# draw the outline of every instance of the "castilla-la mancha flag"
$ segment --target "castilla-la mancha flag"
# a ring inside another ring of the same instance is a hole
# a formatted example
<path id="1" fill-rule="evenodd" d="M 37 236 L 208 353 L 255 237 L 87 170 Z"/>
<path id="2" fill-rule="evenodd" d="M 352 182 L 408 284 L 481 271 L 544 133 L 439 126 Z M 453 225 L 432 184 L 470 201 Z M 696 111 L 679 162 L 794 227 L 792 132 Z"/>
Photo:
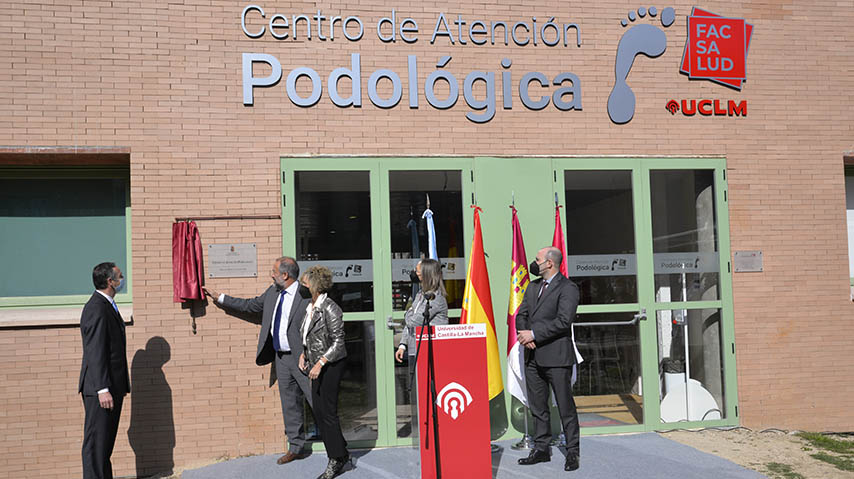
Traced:
<path id="1" fill-rule="evenodd" d="M 460 324 L 476 324 L 481 323 L 486 325 L 486 331 L 488 379 L 488 387 L 490 400 L 497 396 L 503 389 L 503 384 L 500 367 L 500 362 L 488 274 L 485 259 L 480 219 L 481 208 L 474 206 L 474 237 L 468 265 L 463 301 L 463 307 Z"/>
<path id="2" fill-rule="evenodd" d="M 527 402 L 524 371 L 524 349 L 517 340 L 516 325 L 515 319 L 523 300 L 526 289 L 530 283 L 525 250 L 520 225 L 515 207 L 511 206 L 512 212 L 512 230 L 511 275 L 507 322 L 508 326 L 507 351 L 508 356 L 507 365 L 507 384 L 508 392 L 527 406 Z"/>

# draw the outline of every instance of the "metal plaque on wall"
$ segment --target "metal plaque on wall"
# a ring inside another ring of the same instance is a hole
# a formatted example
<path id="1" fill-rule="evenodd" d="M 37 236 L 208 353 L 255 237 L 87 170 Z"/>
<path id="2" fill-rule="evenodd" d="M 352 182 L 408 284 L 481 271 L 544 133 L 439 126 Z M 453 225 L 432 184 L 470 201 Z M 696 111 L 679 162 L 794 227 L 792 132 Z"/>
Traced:
<path id="1" fill-rule="evenodd" d="M 734 272 L 763 272 L 763 255 L 762 251 L 736 251 L 734 254 Z"/>
<path id="2" fill-rule="evenodd" d="M 255 243 L 245 243 L 243 244 L 210 244 L 208 255 L 208 277 L 213 278 L 238 277 L 257 277 L 258 273 L 257 266 L 257 249 Z"/>

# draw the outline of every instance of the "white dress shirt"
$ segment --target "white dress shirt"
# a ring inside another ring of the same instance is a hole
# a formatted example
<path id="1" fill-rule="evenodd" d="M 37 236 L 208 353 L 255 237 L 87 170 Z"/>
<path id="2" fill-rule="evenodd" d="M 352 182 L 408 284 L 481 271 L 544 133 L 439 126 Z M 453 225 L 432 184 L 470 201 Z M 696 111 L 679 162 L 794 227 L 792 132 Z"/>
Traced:
<path id="1" fill-rule="evenodd" d="M 293 303 L 298 290 L 299 283 L 295 281 L 289 287 L 284 290 L 284 298 L 282 304 L 282 314 L 280 319 L 281 323 L 279 327 L 279 344 L 282 351 L 291 351 L 287 335 L 289 317 Z M 278 296 L 275 305 L 272 318 L 275 322 L 276 313 L 278 308 Z M 272 337 L 276 333 L 272 324 L 270 333 Z"/>

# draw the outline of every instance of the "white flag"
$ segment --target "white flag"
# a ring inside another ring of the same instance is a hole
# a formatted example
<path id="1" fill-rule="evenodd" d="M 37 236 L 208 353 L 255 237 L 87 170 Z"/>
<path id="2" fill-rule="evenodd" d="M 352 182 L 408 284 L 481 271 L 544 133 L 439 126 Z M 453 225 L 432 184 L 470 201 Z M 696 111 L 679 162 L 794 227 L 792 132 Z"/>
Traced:
<path id="1" fill-rule="evenodd" d="M 433 213 L 428 207 L 423 214 L 423 218 L 426 218 L 428 234 L 428 250 L 430 259 L 438 260 L 437 248 L 436 243 L 436 238 L 435 227 L 433 217 Z"/>

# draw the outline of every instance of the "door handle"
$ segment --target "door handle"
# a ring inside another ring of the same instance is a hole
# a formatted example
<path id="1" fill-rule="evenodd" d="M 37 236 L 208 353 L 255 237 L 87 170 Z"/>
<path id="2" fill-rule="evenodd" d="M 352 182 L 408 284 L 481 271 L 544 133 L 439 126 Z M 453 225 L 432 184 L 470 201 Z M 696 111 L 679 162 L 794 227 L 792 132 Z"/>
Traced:
<path id="1" fill-rule="evenodd" d="M 387 328 L 393 330 L 399 325 L 394 321 L 393 316 L 389 315 L 387 318 Z"/>
<path id="2" fill-rule="evenodd" d="M 642 308 L 638 314 L 635 314 L 633 318 L 637 321 L 642 321 L 647 319 L 646 309 Z"/>

